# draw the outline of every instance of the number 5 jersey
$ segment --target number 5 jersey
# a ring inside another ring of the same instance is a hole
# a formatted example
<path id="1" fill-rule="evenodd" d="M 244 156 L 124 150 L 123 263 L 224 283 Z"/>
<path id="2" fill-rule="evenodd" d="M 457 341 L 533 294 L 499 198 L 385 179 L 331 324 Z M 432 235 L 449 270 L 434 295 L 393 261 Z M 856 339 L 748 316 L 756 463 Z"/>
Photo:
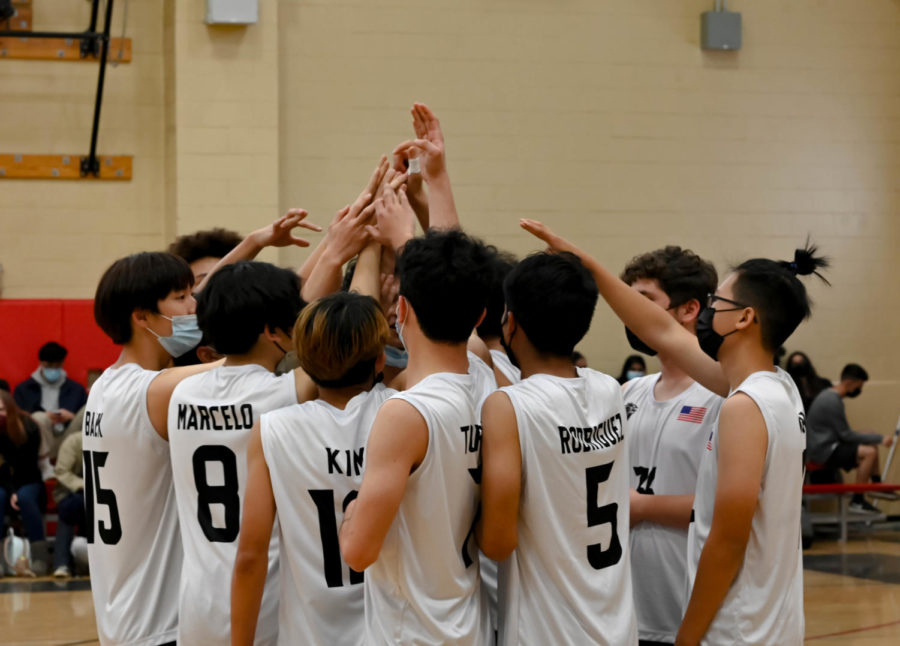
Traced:
<path id="1" fill-rule="evenodd" d="M 574 379 L 537 373 L 512 386 L 502 388 L 515 409 L 522 460 L 522 483 L 518 523 L 518 543 L 514 556 L 501 563 L 499 579 L 500 642 L 501 646 L 554 644 L 624 646 L 638 643 L 629 564 L 629 470 L 625 442 L 625 411 L 619 385 L 612 377 L 582 367 Z"/>
<path id="2" fill-rule="evenodd" d="M 174 483 L 184 556 L 179 595 L 178 643 L 217 646 L 230 646 L 230 596 L 232 572 L 237 553 L 241 513 L 247 478 L 247 450 L 251 428 L 263 413 L 297 403 L 296 383 L 293 371 L 278 377 L 261 365 L 221 366 L 185 379 L 176 386 L 169 404 L 168 425 Z M 273 531 L 269 549 L 269 564 L 256 633 L 255 646 L 273 645 L 278 641 L 279 553 L 277 531 Z"/>
<path id="3" fill-rule="evenodd" d="M 154 429 L 147 410 L 147 391 L 151 381 L 161 373 L 130 363 L 106 369 L 92 388 L 86 405 L 83 433 L 85 516 L 91 577 L 91 585 L 100 643 L 104 646 L 155 646 L 176 639 L 178 582 L 182 564 L 182 548 L 179 536 L 168 444 Z"/>

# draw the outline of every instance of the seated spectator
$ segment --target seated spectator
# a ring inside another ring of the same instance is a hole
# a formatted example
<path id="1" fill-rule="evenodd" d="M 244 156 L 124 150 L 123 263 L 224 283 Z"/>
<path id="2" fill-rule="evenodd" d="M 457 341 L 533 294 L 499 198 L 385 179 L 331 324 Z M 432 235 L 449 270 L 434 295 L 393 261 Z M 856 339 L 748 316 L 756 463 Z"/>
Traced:
<path id="1" fill-rule="evenodd" d="M 0 473 L 0 526 L 8 512 L 17 512 L 21 515 L 26 537 L 31 542 L 32 570 L 39 575 L 46 574 L 48 550 L 45 539 L 42 512 L 46 505 L 46 492 L 38 465 L 38 455 L 41 442 L 40 432 L 34 422 L 18 409 L 12 396 L 7 391 L 0 391 L 0 457 L 3 463 Z"/>
<path id="2" fill-rule="evenodd" d="M 796 351 L 789 355 L 785 364 L 785 369 L 794 381 L 800 393 L 805 412 L 809 410 L 810 405 L 819 393 L 832 385 L 830 381 L 819 376 L 808 356 L 804 352 Z"/>
<path id="3" fill-rule="evenodd" d="M 645 376 L 647 372 L 645 360 L 640 355 L 634 354 L 627 357 L 622 367 L 618 380 L 621 385 L 630 380 Z"/>
<path id="4" fill-rule="evenodd" d="M 848 364 L 843 370 L 838 384 L 819 393 L 810 406 L 806 417 L 807 435 L 807 459 L 833 469 L 840 468 L 847 471 L 857 468 L 856 483 L 880 482 L 877 445 L 891 446 L 893 439 L 891 435 L 883 436 L 876 433 L 861 433 L 852 430 L 847 420 L 843 401 L 844 397 L 856 398 L 869 378 L 867 372 L 857 364 Z M 850 510 L 879 513 L 877 509 L 866 501 L 862 494 L 854 494 L 851 500 Z"/>
<path id="5" fill-rule="evenodd" d="M 78 433 L 69 435 L 60 446 L 59 453 L 55 467 L 55 474 L 58 482 L 53 492 L 53 497 L 58 509 L 58 521 L 54 552 L 54 577 L 67 578 L 71 576 L 72 567 L 71 547 L 77 526 L 84 534 L 84 511 L 82 445 L 82 435 Z"/>
<path id="6" fill-rule="evenodd" d="M 52 470 L 49 461 L 55 459 L 59 446 L 62 442 L 66 426 L 87 401 L 87 395 L 83 385 L 67 377 L 63 364 L 67 354 L 67 349 L 58 343 L 50 341 L 41 347 L 38 354 L 39 365 L 29 378 L 15 388 L 14 397 L 19 409 L 30 414 L 39 427 L 41 436 L 40 465 L 41 471 L 45 479 L 52 477 Z"/>

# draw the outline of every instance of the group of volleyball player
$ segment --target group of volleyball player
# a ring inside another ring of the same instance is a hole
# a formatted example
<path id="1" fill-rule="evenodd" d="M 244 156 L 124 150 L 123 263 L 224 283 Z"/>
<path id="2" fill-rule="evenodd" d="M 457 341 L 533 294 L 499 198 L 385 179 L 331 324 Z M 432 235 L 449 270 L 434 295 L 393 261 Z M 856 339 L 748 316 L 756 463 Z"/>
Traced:
<path id="1" fill-rule="evenodd" d="M 383 157 L 359 198 L 337 213 L 322 241 L 298 272 L 251 260 L 263 246 L 307 245 L 293 234 L 297 227 L 316 229 L 298 209 L 249 236 L 198 282 L 185 260 L 164 252 L 138 253 L 116 261 L 102 276 L 95 298 L 96 321 L 123 352 L 94 384 L 86 406 L 83 449 L 91 583 L 100 642 L 105 645 L 430 644 L 801 644 L 803 637 L 800 508 L 805 430 L 801 399 L 788 374 L 773 366 L 772 355 L 809 313 L 809 299 L 798 277 L 825 265 L 812 249 L 798 249 L 792 262 L 751 259 L 732 269 L 720 285 L 713 265 L 675 245 L 634 257 L 620 277 L 536 220 L 520 224 L 548 248 L 518 261 L 462 231 L 452 196 L 439 121 L 424 104 L 412 109 L 415 138 L 396 147 L 391 164 Z M 599 296 L 620 316 L 633 348 L 659 356 L 662 371 L 626 383 L 572 362 L 573 349 L 588 331 Z M 202 343 L 219 360 L 171 369 L 170 363 Z M 342 287 L 342 266 L 354 264 Z M 294 353 L 299 367 L 284 370 Z"/>

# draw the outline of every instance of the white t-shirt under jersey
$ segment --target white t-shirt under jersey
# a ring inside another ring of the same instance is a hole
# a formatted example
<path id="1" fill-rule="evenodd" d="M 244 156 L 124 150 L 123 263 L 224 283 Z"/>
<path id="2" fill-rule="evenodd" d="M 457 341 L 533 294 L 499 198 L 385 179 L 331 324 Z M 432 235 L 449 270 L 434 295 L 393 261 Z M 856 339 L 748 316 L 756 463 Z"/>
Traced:
<path id="1" fill-rule="evenodd" d="M 428 442 L 426 455 L 419 466 L 409 477 L 402 502 L 384 541 L 379 557 L 366 571 L 365 582 L 366 643 L 370 645 L 429 644 L 483 645 L 488 643 L 489 622 L 482 598 L 474 527 L 480 492 L 480 459 L 481 429 L 478 418 L 472 377 L 467 374 L 435 373 L 393 398 L 407 401 L 421 414 L 427 424 Z"/>
<path id="2" fill-rule="evenodd" d="M 499 594 L 500 644 L 504 646 L 522 645 L 580 645 L 628 646 L 638 643 L 629 562 L 629 466 L 625 438 L 625 411 L 619 384 L 609 376 L 587 368 L 579 368 L 577 378 L 564 378 L 543 374 L 533 375 L 512 386 L 503 388 L 515 410 L 522 457 L 522 484 L 518 524 L 518 543 L 514 558 L 500 563 Z"/>
<path id="3" fill-rule="evenodd" d="M 640 493 L 660 495 L 693 495 L 696 487 L 699 464 L 711 431 L 715 428 L 723 398 L 695 382 L 678 395 L 663 401 L 657 400 L 653 392 L 662 374 L 658 373 L 625 382 L 623 394 L 628 422 L 627 446 L 629 454 L 631 487 Z M 685 602 L 685 583 L 687 575 L 687 529 L 680 529 L 651 522 L 642 522 L 630 529 L 632 578 L 639 637 L 643 640 L 674 643 L 682 619 Z"/>
<path id="4" fill-rule="evenodd" d="M 284 646 L 359 646 L 365 638 L 363 573 L 351 571 L 341 557 L 338 541 L 338 530 L 343 519 L 343 510 L 357 494 L 362 478 L 367 438 L 381 403 L 397 392 L 378 384 L 370 391 L 358 394 L 342 410 L 318 399 L 263 415 L 261 423 L 261 438 L 276 504 L 281 546 L 281 587 L 279 643 Z"/>
<path id="5" fill-rule="evenodd" d="M 147 370 L 132 362 L 116 368 L 108 368 L 94 384 L 87 400 L 83 428 L 84 492 L 92 593 L 100 643 L 104 646 L 155 646 L 176 640 L 178 587 L 182 564 L 182 551 L 169 456 L 169 445 L 152 426 L 147 409 L 147 388 L 159 372 Z"/>
<path id="6" fill-rule="evenodd" d="M 501 350 L 491 349 L 490 352 L 494 366 L 498 368 L 503 375 L 509 380 L 511 384 L 515 384 L 521 381 L 521 373 L 520 369 L 513 365 L 505 351 Z"/>
<path id="7" fill-rule="evenodd" d="M 178 644 L 202 644 L 206 646 L 229 646 L 231 642 L 230 609 L 230 587 L 239 538 L 240 520 L 247 480 L 247 448 L 252 427 L 262 414 L 297 402 L 294 372 L 278 377 L 261 365 L 221 366 L 185 379 L 177 385 L 170 400 L 168 422 L 171 457 L 184 557 L 180 586 Z M 257 624 L 255 644 L 259 646 L 275 645 L 278 632 L 278 538 L 273 532 L 265 590 Z"/>
<path id="8" fill-rule="evenodd" d="M 804 410 L 799 393 L 791 377 L 782 369 L 752 373 L 734 392 L 742 392 L 750 396 L 760 409 L 766 425 L 768 443 L 758 500 L 743 561 L 736 577 L 701 643 L 707 646 L 759 645 L 800 646 L 804 635 L 803 590 L 800 518 L 803 472 L 803 455 L 806 440 Z M 694 503 L 694 520 L 690 526 L 688 544 L 689 586 L 693 586 L 701 553 L 712 524 L 717 482 L 718 431 L 711 433 L 701 463 Z"/>

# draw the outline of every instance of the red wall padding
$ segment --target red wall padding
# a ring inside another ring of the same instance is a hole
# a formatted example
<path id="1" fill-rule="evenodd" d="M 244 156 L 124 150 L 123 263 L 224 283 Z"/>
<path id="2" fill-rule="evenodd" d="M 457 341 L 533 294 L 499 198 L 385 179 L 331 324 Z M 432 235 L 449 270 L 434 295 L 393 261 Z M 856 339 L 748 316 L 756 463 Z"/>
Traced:
<path id="1" fill-rule="evenodd" d="M 38 350 L 47 341 L 55 341 L 68 348 L 68 355 L 63 365 L 69 377 L 87 387 L 87 370 L 102 370 L 115 362 L 121 350 L 99 328 L 93 319 L 93 300 L 57 299 L 9 299 L 0 301 L 0 378 L 6 379 L 13 388 L 29 377 L 38 365 Z"/>

